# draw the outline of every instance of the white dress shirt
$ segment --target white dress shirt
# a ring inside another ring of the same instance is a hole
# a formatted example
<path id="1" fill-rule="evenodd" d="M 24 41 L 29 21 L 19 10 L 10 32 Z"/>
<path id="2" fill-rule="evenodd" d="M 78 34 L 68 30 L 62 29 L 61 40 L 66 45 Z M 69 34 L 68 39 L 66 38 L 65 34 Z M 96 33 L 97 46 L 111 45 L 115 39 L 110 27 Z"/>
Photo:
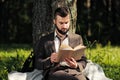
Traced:
<path id="1" fill-rule="evenodd" d="M 68 36 L 61 42 L 63 43 L 60 43 L 60 40 L 57 36 L 56 30 L 54 36 L 55 39 L 54 40 L 56 53 L 60 52 L 59 51 L 59 48 L 61 44 L 69 45 Z M 65 62 L 60 62 L 60 65 L 63 66 L 70 66 Z M 68 33 L 67 32 L 67 34 L 68 34 Z"/>
<path id="2" fill-rule="evenodd" d="M 57 36 L 57 35 L 56 31 L 55 34 L 54 38 L 56 38 L 54 40 L 56 53 L 58 53 L 60 45 L 60 41 Z M 68 45 L 69 43 L 68 41 L 68 37 L 67 37 L 62 41 L 61 45 L 62 44 Z"/>

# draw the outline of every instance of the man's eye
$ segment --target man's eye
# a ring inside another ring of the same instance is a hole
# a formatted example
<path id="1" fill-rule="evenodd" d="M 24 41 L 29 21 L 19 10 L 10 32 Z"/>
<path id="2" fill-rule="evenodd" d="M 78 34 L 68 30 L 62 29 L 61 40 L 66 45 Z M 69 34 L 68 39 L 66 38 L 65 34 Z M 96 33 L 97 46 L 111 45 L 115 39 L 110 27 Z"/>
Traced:
<path id="1" fill-rule="evenodd" d="M 61 21 L 60 24 L 63 24 Z"/>
<path id="2" fill-rule="evenodd" d="M 68 22 L 65 22 L 66 25 Z"/>

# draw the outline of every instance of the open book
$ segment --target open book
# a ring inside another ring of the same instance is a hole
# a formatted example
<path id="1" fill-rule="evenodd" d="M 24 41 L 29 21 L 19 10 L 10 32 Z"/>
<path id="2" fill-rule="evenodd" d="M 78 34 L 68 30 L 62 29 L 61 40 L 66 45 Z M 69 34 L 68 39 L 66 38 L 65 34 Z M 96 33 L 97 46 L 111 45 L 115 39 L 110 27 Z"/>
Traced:
<path id="1" fill-rule="evenodd" d="M 72 57 L 76 60 L 78 60 L 82 58 L 80 57 L 84 54 L 85 50 L 86 47 L 82 45 L 79 45 L 74 48 L 74 49 L 72 48 L 68 45 L 64 45 L 63 43 L 60 47 L 58 54 L 58 58 L 57 58 L 59 62 L 63 61 L 65 58 L 69 58 Z"/>

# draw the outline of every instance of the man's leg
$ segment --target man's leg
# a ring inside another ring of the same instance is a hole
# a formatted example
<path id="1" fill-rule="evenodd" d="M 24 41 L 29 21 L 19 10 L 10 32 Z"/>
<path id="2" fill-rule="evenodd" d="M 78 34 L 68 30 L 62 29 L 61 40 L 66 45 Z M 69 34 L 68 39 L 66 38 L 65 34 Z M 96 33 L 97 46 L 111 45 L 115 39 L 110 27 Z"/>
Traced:
<path id="1" fill-rule="evenodd" d="M 76 76 L 72 75 L 71 75 L 66 72 L 62 70 L 58 70 L 60 71 L 53 72 L 53 73 L 49 75 L 48 80 L 86 80 L 84 76 L 80 74 L 81 75 L 74 75 Z"/>
<path id="2" fill-rule="evenodd" d="M 82 73 L 80 74 L 76 74 L 75 77 L 79 80 L 88 80 Z"/>

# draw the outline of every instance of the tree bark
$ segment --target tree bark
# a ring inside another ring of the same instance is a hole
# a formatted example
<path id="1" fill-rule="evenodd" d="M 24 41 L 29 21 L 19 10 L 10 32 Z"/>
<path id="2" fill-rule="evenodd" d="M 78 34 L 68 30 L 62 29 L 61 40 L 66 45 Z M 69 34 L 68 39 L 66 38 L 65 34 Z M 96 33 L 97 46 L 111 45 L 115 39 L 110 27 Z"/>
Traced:
<path id="1" fill-rule="evenodd" d="M 76 27 L 77 13 L 77 7 L 76 3 L 77 5 L 77 0 L 53 0 L 52 3 L 52 8 L 53 12 L 56 8 L 63 6 L 65 6 L 69 8 L 71 20 L 70 28 L 70 32 L 71 32 L 75 33 Z"/>
<path id="2" fill-rule="evenodd" d="M 70 30 L 71 32 L 75 32 L 76 27 L 77 11 L 76 4 L 77 0 L 34 0 L 33 5 L 33 23 L 32 21 L 33 25 L 32 24 L 33 28 L 33 47 L 35 46 L 37 41 L 42 37 L 40 36 L 43 36 L 47 34 L 48 34 L 54 30 L 53 23 L 53 16 L 54 10 L 58 7 L 63 6 L 67 6 L 69 8 L 71 15 L 71 21 Z"/>
<path id="3" fill-rule="evenodd" d="M 52 10 L 51 5 L 52 1 L 50 0 L 34 0 L 33 5 L 33 26 L 32 24 L 33 28 L 33 47 L 35 45 L 37 41 L 41 38 L 41 36 L 45 35 L 52 31 L 52 24 L 53 26 L 52 21 L 52 16 L 51 18 L 52 14 Z"/>

